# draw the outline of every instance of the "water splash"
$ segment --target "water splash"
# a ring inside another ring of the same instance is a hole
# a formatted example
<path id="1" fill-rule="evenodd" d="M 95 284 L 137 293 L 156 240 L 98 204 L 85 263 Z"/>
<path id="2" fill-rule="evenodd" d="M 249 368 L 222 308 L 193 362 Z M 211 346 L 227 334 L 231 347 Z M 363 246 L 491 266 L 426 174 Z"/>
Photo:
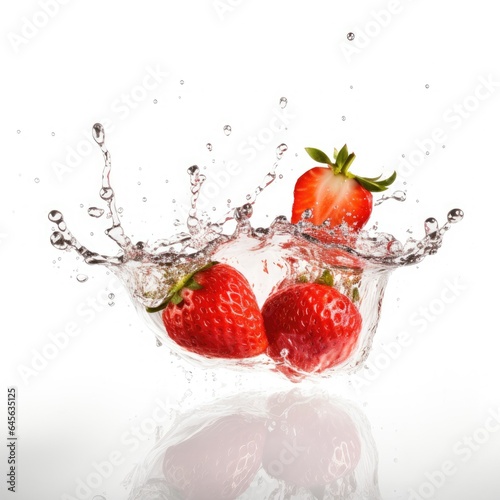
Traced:
<path id="1" fill-rule="evenodd" d="M 381 302 L 390 273 L 398 267 L 415 264 L 438 251 L 449 228 L 464 217 L 463 211 L 457 208 L 449 211 L 443 225 L 430 216 L 424 223 L 422 239 L 410 238 L 403 243 L 390 234 L 378 232 L 374 228 L 356 233 L 343 226 L 332 229 L 315 226 L 309 221 L 313 212 L 307 209 L 298 224 L 291 224 L 285 216 L 277 216 L 268 227 L 253 227 L 251 223 L 255 204 L 260 194 L 272 184 L 277 177 L 276 170 L 289 148 L 283 143 L 276 147 L 276 160 L 257 188 L 247 194 L 243 205 L 232 207 L 217 221 L 212 221 L 206 212 L 199 210 L 197 203 L 206 178 L 196 164 L 188 168 L 191 201 L 184 229 L 168 238 L 149 242 L 138 241 L 134 243 L 123 231 L 111 183 L 111 157 L 105 143 L 105 132 L 101 124 L 94 124 L 92 136 L 102 151 L 104 161 L 100 198 L 106 203 L 111 225 L 104 233 L 117 244 L 117 254 L 112 256 L 103 255 L 93 252 L 81 244 L 68 229 L 62 213 L 53 209 L 47 216 L 55 226 L 50 238 L 52 245 L 59 250 L 73 250 L 82 256 L 86 263 L 104 265 L 123 282 L 130 294 L 138 311 L 155 332 L 158 340 L 185 357 L 214 366 L 221 361 L 204 359 L 179 347 L 168 338 L 163 326 L 160 313 L 147 314 L 145 308 L 154 308 L 161 304 L 173 286 L 184 276 L 214 260 L 229 263 L 249 277 L 260 306 L 275 289 L 295 282 L 299 276 L 313 281 L 326 268 L 333 270 L 335 287 L 355 301 L 362 316 L 364 325 L 357 352 L 346 364 L 337 368 L 350 370 L 360 366 L 367 357 L 378 322 Z M 252 365 L 273 366 L 273 362 L 264 354 L 257 358 L 233 361 L 235 366 Z M 376 204 L 392 199 L 403 202 L 406 195 L 403 191 L 397 191 L 390 195 L 384 195 Z M 230 221 L 236 226 L 230 234 L 226 230 Z M 283 363 L 287 362 L 284 354 Z"/>

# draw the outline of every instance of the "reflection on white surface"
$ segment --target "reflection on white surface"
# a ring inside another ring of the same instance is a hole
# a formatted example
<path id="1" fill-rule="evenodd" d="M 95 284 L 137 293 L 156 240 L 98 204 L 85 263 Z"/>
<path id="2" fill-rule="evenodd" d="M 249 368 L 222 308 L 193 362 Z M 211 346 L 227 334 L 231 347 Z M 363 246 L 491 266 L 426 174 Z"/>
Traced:
<path id="1" fill-rule="evenodd" d="M 343 399 L 323 393 L 293 390 L 287 393 L 278 393 L 268 396 L 252 393 L 243 394 L 182 414 L 135 471 L 129 500 L 246 500 L 295 499 L 376 500 L 380 498 L 378 484 L 377 453 L 367 419 L 357 406 Z"/>

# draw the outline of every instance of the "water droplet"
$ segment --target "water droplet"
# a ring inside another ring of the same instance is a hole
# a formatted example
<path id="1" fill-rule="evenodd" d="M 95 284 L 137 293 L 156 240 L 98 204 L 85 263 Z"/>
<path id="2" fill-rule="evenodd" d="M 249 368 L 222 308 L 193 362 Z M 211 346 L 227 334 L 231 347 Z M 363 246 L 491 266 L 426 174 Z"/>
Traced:
<path id="1" fill-rule="evenodd" d="M 229 125 L 225 125 L 223 128 L 224 133 L 227 137 L 228 136 L 231 134 L 232 130 L 231 126 Z"/>
<path id="2" fill-rule="evenodd" d="M 289 352 L 288 349 L 284 348 L 283 348 L 280 352 L 281 357 L 285 358 L 287 357 Z"/>
<path id="3" fill-rule="evenodd" d="M 453 209 L 448 212 L 447 216 L 448 222 L 452 223 L 456 223 L 462 220 L 464 216 L 464 212 L 460 209 Z"/>
<path id="4" fill-rule="evenodd" d="M 184 80 L 180 80 L 180 84 L 183 85 L 184 85 Z"/>
<path id="5" fill-rule="evenodd" d="M 436 235 L 439 228 L 438 223 L 436 219 L 432 217 L 426 219 L 424 225 L 425 229 L 425 233 L 430 236 Z"/>
<path id="6" fill-rule="evenodd" d="M 185 378 L 189 381 L 191 381 L 193 378 L 193 373 L 190 371 L 186 371 L 185 376 Z"/>
<path id="7" fill-rule="evenodd" d="M 247 203 L 248 204 L 245 204 L 241 207 L 236 208 L 234 214 L 236 220 L 238 221 L 245 220 L 251 217 L 253 213 L 253 208 L 251 204 Z M 229 204 L 229 199 L 228 202 Z"/>
<path id="8" fill-rule="evenodd" d="M 109 293 L 108 296 L 109 299 L 112 300 L 115 298 L 115 294 L 113 293 Z"/>
<path id="9" fill-rule="evenodd" d="M 429 88 L 429 84 L 426 84 L 425 87 L 427 90 Z"/>
<path id="10" fill-rule="evenodd" d="M 406 192 L 399 190 L 397 191 L 395 191 L 392 196 L 396 201 L 400 201 L 402 202 L 406 200 Z"/>
<path id="11" fill-rule="evenodd" d="M 447 146 L 443 145 L 442 144 L 442 148 L 445 148 Z"/>
<path id="12" fill-rule="evenodd" d="M 96 207 L 89 207 L 87 211 L 89 216 L 96 218 L 97 218 L 101 217 L 104 213 L 104 210 L 100 208 Z"/>
<path id="13" fill-rule="evenodd" d="M 199 173 L 199 167 L 197 165 L 193 165 L 187 169 L 187 173 L 191 176 L 195 175 Z"/>
<path id="14" fill-rule="evenodd" d="M 49 220 L 55 223 L 58 223 L 62 221 L 63 219 L 63 217 L 62 213 L 56 210 L 53 210 L 49 212 L 48 217 Z"/>
<path id="15" fill-rule="evenodd" d="M 351 84 L 350 89 L 353 89 L 353 86 Z"/>
<path id="16" fill-rule="evenodd" d="M 68 248 L 68 244 L 65 240 L 63 234 L 59 232 L 54 232 L 50 237 L 51 242 L 54 247 L 60 250 L 64 250 Z"/>
<path id="17" fill-rule="evenodd" d="M 276 149 L 276 155 L 278 159 L 282 159 L 281 158 L 286 151 L 287 151 L 288 147 L 286 144 L 282 143 Z"/>
<path id="18" fill-rule="evenodd" d="M 403 157 L 401 158 L 405 158 L 405 154 L 400 155 Z"/>
<path id="19" fill-rule="evenodd" d="M 101 199 L 105 200 L 105 201 L 109 200 L 113 197 L 114 193 L 112 188 L 106 187 L 105 187 L 101 189 L 99 194 L 100 194 Z"/>
<path id="20" fill-rule="evenodd" d="M 117 211 L 119 214 L 123 213 L 123 209 L 124 211 L 123 207 L 119 207 L 117 210 Z"/>
<path id="21" fill-rule="evenodd" d="M 283 174 L 279 174 L 278 177 L 279 179 L 283 179 Z"/>
<path id="22" fill-rule="evenodd" d="M 207 143 L 206 146 L 206 148 L 210 151 L 212 151 L 213 148 L 211 143 Z"/>
<path id="23" fill-rule="evenodd" d="M 284 109 L 287 105 L 288 101 L 286 97 L 281 97 L 279 101 L 279 104 L 282 109 Z"/>
<path id="24" fill-rule="evenodd" d="M 21 130 L 17 130 L 17 134 L 20 134 L 21 132 Z"/>
<path id="25" fill-rule="evenodd" d="M 143 197 L 142 200 L 143 202 L 147 202 L 147 198 L 145 197 Z"/>
<path id="26" fill-rule="evenodd" d="M 51 136 L 55 136 L 55 132 L 51 132 Z"/>
<path id="27" fill-rule="evenodd" d="M 34 182 L 37 183 L 41 182 L 40 181 L 40 180 L 37 176 L 35 179 L 34 177 Z"/>
<path id="28" fill-rule="evenodd" d="M 108 305 L 111 307 L 112 307 L 116 304 L 112 301 L 111 301 L 107 303 L 109 304 Z"/>
<path id="29" fill-rule="evenodd" d="M 428 156 L 430 154 L 429 150 L 428 152 L 427 150 L 425 154 Z"/>
<path id="30" fill-rule="evenodd" d="M 354 40 L 355 36 L 356 35 L 352 32 L 349 32 L 347 35 L 347 39 L 350 41 Z"/>
<path id="31" fill-rule="evenodd" d="M 157 99 L 154 99 L 153 102 L 155 104 L 157 104 L 158 100 L 157 102 Z"/>
<path id="32" fill-rule="evenodd" d="M 342 121 L 345 121 L 346 119 L 346 117 L 344 116 L 342 116 Z"/>
<path id="33" fill-rule="evenodd" d="M 311 218 L 313 214 L 313 213 L 312 209 L 306 209 L 302 214 L 301 219 L 306 220 Z"/>
<path id="34" fill-rule="evenodd" d="M 88 280 L 88 276 L 84 274 L 78 274 L 76 277 L 77 281 L 81 283 L 86 282 Z"/>
<path id="35" fill-rule="evenodd" d="M 105 134 L 104 127 L 99 123 L 95 123 L 93 126 L 92 130 L 92 134 L 94 139 L 97 144 L 101 146 L 104 145 L 105 139 Z"/>

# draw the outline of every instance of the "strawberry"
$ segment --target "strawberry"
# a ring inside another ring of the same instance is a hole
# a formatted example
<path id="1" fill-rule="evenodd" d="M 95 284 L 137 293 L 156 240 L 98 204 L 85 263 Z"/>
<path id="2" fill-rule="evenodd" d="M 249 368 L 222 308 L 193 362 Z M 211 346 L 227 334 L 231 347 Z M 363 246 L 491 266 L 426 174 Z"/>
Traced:
<path id="1" fill-rule="evenodd" d="M 334 162 L 323 152 L 314 148 L 306 148 L 307 153 L 316 161 L 328 165 L 328 167 L 315 167 L 307 171 L 297 180 L 294 191 L 294 200 L 292 208 L 292 223 L 296 224 L 300 221 L 306 211 L 310 210 L 313 214 L 307 219 L 311 223 L 318 226 L 326 223 L 329 228 L 334 228 L 344 223 L 355 231 L 359 231 L 365 225 L 371 214 L 373 205 L 372 192 L 378 192 L 386 190 L 389 185 L 393 183 L 396 177 L 396 171 L 386 180 L 379 180 L 380 176 L 376 178 L 365 178 L 357 176 L 348 171 L 355 158 L 354 152 L 349 154 L 346 144 L 340 151 L 334 150 Z"/>
<path id="2" fill-rule="evenodd" d="M 254 294 L 246 278 L 234 268 L 228 265 L 214 262 L 207 265 L 181 279 L 170 291 L 165 301 L 158 307 L 147 311 L 154 312 L 163 309 L 162 318 L 168 334 L 177 344 L 190 351 L 206 357 L 227 358 L 246 358 L 255 356 L 264 352 L 268 345 L 263 323 L 263 319 Z"/>
<path id="3" fill-rule="evenodd" d="M 349 357 L 356 345 L 362 325 L 361 315 L 351 300 L 333 287 L 333 277 L 329 271 L 325 271 L 320 279 L 315 282 L 295 284 L 279 290 L 268 298 L 263 306 L 262 311 L 269 344 L 268 355 L 278 363 L 278 368 L 293 380 L 302 378 L 305 373 L 321 372 L 340 364 Z"/>

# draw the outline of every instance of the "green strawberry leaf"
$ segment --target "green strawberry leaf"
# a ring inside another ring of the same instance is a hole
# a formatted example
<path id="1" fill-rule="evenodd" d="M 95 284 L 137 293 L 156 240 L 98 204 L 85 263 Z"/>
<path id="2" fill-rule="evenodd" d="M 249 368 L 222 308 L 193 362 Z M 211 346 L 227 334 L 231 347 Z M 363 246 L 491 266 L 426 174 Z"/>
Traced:
<path id="1" fill-rule="evenodd" d="M 355 176 L 354 177 L 362 187 L 366 189 L 371 192 L 378 192 L 385 191 L 388 187 L 390 185 L 395 181 L 397 175 L 395 170 L 392 175 L 388 178 L 379 182 L 378 177 L 375 181 L 374 179 L 366 178 Z"/>
<path id="2" fill-rule="evenodd" d="M 348 152 L 347 145 L 344 145 L 338 153 L 336 159 L 336 164 L 339 169 L 339 171 L 343 171 L 344 164 L 345 164 L 348 158 L 349 154 Z"/>
<path id="3" fill-rule="evenodd" d="M 327 165 L 332 165 L 332 163 L 328 156 L 325 153 L 318 149 L 314 148 L 310 148 L 306 147 L 305 149 L 309 156 L 314 160 L 320 163 L 329 164 Z"/>

